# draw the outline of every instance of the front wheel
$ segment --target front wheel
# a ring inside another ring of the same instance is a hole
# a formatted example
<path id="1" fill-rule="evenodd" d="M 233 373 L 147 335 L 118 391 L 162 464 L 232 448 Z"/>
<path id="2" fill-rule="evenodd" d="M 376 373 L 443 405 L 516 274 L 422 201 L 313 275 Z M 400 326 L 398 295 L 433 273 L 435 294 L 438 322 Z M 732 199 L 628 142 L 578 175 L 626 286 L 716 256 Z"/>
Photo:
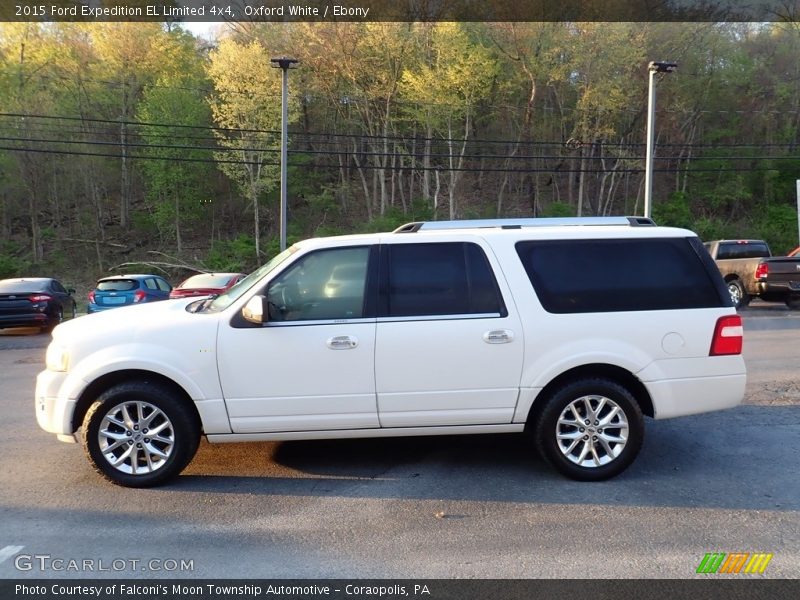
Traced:
<path id="1" fill-rule="evenodd" d="M 575 381 L 564 385 L 542 400 L 546 403 L 539 416 L 534 431 L 535 440 L 540 452 L 561 474 L 578 481 L 600 481 L 616 476 L 627 468 L 637 456 L 642 445 L 644 433 L 644 422 L 641 410 L 633 395 L 624 387 L 611 380 L 593 378 Z"/>
<path id="2" fill-rule="evenodd" d="M 200 427 L 196 415 L 180 397 L 164 387 L 145 381 L 119 384 L 104 392 L 89 409 L 83 421 L 83 434 L 84 448 L 96 471 L 112 483 L 128 487 L 150 487 L 164 483 L 178 475 L 192 459 L 199 444 Z"/>

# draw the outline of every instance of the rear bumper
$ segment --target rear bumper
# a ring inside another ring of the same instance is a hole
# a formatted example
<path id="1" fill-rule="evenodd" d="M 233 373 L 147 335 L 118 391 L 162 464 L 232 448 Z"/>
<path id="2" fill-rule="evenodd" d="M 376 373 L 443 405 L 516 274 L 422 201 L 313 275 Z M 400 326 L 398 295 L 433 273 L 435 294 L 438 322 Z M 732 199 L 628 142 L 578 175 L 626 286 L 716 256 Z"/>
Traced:
<path id="1" fill-rule="evenodd" d="M 743 400 L 746 382 L 746 367 L 742 355 L 728 355 L 686 359 L 671 359 L 655 361 L 641 371 L 637 375 L 650 394 L 656 420 L 720 410 L 737 406 Z"/>
<path id="2" fill-rule="evenodd" d="M 721 410 L 734 407 L 740 404 L 744 396 L 747 375 L 743 373 L 734 375 L 654 381 L 645 384 L 651 396 L 655 419 L 663 419 Z"/>
<path id="3" fill-rule="evenodd" d="M 35 326 L 39 327 L 47 324 L 49 317 L 48 313 L 36 312 L 34 313 L 12 314 L 0 315 L 0 328 L 22 327 L 29 326 Z"/>
<path id="4" fill-rule="evenodd" d="M 90 314 L 98 312 L 103 312 L 109 310 L 121 308 L 127 306 L 131 306 L 132 304 L 103 305 L 90 304 L 87 307 L 87 314 Z"/>
<path id="5" fill-rule="evenodd" d="M 759 281 L 756 285 L 759 295 L 770 295 L 781 296 L 800 295 L 800 281 L 787 281 L 783 282 L 765 281 Z"/>

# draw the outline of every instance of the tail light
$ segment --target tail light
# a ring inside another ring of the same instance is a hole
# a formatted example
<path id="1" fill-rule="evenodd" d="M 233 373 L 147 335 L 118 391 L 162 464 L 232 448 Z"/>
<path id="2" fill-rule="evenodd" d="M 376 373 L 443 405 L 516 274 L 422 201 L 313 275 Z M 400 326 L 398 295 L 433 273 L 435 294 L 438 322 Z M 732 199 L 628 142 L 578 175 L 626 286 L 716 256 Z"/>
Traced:
<path id="1" fill-rule="evenodd" d="M 95 293 L 94 291 L 90 291 L 88 294 L 88 299 L 90 303 L 95 303 Z"/>
<path id="2" fill-rule="evenodd" d="M 754 278 L 757 280 L 761 279 L 765 277 L 769 274 L 769 264 L 762 262 L 757 265 L 754 275 Z"/>
<path id="3" fill-rule="evenodd" d="M 29 300 L 34 303 L 44 302 L 48 302 L 52 299 L 51 296 L 47 295 L 32 295 L 34 296 L 30 296 Z"/>
<path id="4" fill-rule="evenodd" d="M 720 317 L 717 321 L 712 340 L 709 356 L 734 355 L 741 354 L 743 342 L 743 330 L 741 317 L 737 314 L 728 316 Z"/>
<path id="5" fill-rule="evenodd" d="M 134 303 L 137 303 L 143 301 L 146 297 L 146 293 L 142 290 L 137 290 L 134 294 Z"/>

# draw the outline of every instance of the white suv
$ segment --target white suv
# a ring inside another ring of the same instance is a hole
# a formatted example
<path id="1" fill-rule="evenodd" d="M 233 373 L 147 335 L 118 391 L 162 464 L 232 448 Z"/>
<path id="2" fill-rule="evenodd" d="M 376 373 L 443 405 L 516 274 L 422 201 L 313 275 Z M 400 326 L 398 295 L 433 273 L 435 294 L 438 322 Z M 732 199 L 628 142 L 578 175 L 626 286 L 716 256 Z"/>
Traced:
<path id="1" fill-rule="evenodd" d="M 530 431 L 541 453 L 564 475 L 581 480 L 600 480 L 619 474 L 635 459 L 644 438 L 643 414 L 658 419 L 733 407 L 742 400 L 745 384 L 741 324 L 720 275 L 698 238 L 688 230 L 656 227 L 648 218 L 537 219 L 412 223 L 391 233 L 311 239 L 292 246 L 219 297 L 154 303 L 93 315 L 57 326 L 47 353 L 47 369 L 38 375 L 35 404 L 39 426 L 63 440 L 74 440 L 78 431 L 96 471 L 114 483 L 138 488 L 158 484 L 176 476 L 192 460 L 201 435 L 214 442 L 513 432 Z"/>

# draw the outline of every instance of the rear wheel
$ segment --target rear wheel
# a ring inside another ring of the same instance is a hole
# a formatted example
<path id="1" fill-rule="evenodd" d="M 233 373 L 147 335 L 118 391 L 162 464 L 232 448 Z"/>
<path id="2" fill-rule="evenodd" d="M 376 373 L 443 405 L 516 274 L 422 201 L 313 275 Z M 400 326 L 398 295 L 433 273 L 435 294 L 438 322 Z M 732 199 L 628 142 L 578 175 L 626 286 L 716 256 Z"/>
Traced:
<path id="1" fill-rule="evenodd" d="M 50 332 L 59 324 L 63 321 L 64 317 L 63 312 L 63 307 L 58 307 L 56 314 L 52 316 L 50 320 L 41 328 L 42 332 Z"/>
<path id="2" fill-rule="evenodd" d="M 614 477 L 626 469 L 637 456 L 643 442 L 644 422 L 641 410 L 633 395 L 624 387 L 613 381 L 600 378 L 592 378 L 571 382 L 557 389 L 543 400 L 545 404 L 538 418 L 534 431 L 535 440 L 541 454 L 562 474 L 573 479 L 583 481 L 597 481 Z"/>
<path id="3" fill-rule="evenodd" d="M 188 407 L 183 399 L 164 387 L 143 381 L 119 384 L 104 392 L 88 410 L 83 423 L 83 438 L 85 451 L 96 471 L 112 483 L 128 487 L 148 487 L 162 484 L 175 477 L 186 467 L 193 457 L 199 444 L 200 427 L 195 412 Z"/>
<path id="4" fill-rule="evenodd" d="M 727 287 L 732 301 L 735 308 L 745 307 L 749 304 L 751 299 L 749 294 L 746 291 L 742 282 L 738 279 L 734 279 L 727 282 Z"/>

